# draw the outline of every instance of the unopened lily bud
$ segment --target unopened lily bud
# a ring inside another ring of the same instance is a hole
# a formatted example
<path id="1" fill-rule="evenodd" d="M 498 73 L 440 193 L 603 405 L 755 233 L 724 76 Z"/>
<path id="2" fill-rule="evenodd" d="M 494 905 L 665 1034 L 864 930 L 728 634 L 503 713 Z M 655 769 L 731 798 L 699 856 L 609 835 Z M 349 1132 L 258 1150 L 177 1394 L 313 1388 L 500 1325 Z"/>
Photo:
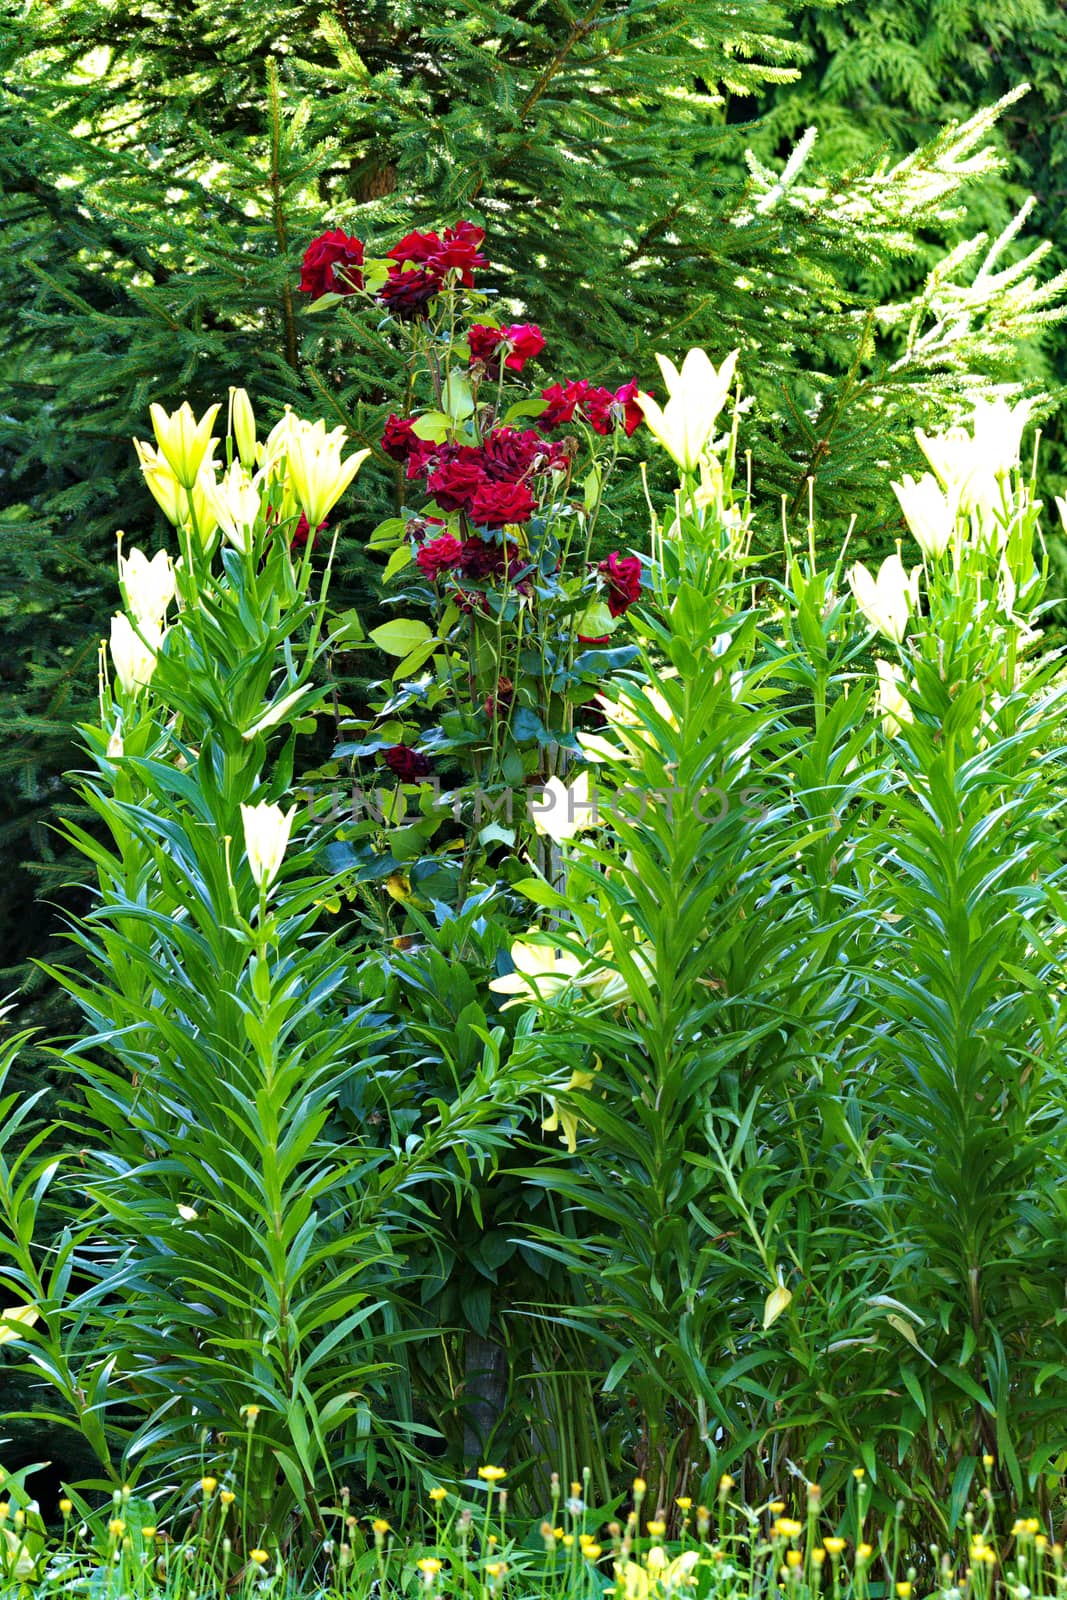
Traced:
<path id="1" fill-rule="evenodd" d="M 119 684 L 126 695 L 134 695 L 149 683 L 155 670 L 158 650 L 162 643 L 163 632 L 161 627 L 152 628 L 143 623 L 138 632 L 124 613 L 117 613 L 112 617 L 110 640 L 111 655 Z"/>
<path id="2" fill-rule="evenodd" d="M 288 843 L 296 809 L 295 805 L 286 815 L 277 804 L 262 803 L 255 806 L 241 805 L 241 811 L 247 855 L 254 880 L 262 892 L 268 889 L 278 874 Z"/>
<path id="3" fill-rule="evenodd" d="M 250 471 L 254 470 L 256 463 L 256 424 L 253 408 L 249 397 L 245 388 L 230 388 L 232 430 L 240 461 L 243 467 Z"/>

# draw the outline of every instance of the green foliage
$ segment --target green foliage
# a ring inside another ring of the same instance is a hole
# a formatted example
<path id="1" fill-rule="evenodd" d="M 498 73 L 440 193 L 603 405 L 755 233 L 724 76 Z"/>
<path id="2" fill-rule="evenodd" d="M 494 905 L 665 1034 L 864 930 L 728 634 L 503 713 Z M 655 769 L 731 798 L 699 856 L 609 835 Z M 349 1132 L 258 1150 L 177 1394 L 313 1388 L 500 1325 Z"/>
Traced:
<path id="1" fill-rule="evenodd" d="M 550 326 L 555 370 L 599 377 L 634 370 L 648 382 L 653 349 L 700 341 L 717 354 L 743 344 L 764 445 L 761 481 L 795 500 L 811 471 L 832 490 L 833 513 L 878 530 L 891 509 L 867 463 L 876 455 L 895 468 L 911 451 L 910 422 L 943 416 L 976 374 L 1008 377 L 1016 340 L 1047 304 L 1034 286 L 984 279 L 977 256 L 956 263 L 905 316 L 915 335 L 888 365 L 874 333 L 905 314 L 886 310 L 866 323 L 868 276 L 961 226 L 964 187 L 991 167 L 974 153 L 994 119 L 933 141 L 905 170 L 817 170 L 805 146 L 745 168 L 754 130 L 741 122 L 760 90 L 789 81 L 796 52 L 792 7 L 631 0 L 627 6 L 509 3 L 455 8 L 396 0 L 316 12 L 286 0 L 255 8 L 112 6 L 91 0 L 57 8 L 29 0 L 0 34 L 0 56 L 11 91 L 0 114 L 5 341 L 12 373 L 0 444 L 6 486 L 1 557 L 10 645 L 0 710 L 6 783 L 0 840 L 14 868 L 6 877 L 4 969 L 25 979 L 24 956 L 44 939 L 48 911 L 23 912 L 35 887 L 84 910 L 68 857 L 47 832 L 72 755 L 70 726 L 87 713 L 115 527 L 146 542 L 155 520 L 127 446 L 149 399 L 188 391 L 198 401 L 250 374 L 266 415 L 309 404 L 373 444 L 384 410 L 399 403 L 399 371 L 372 321 L 341 311 L 332 324 L 308 321 L 294 285 L 302 247 L 331 222 L 368 238 L 465 214 L 485 222 L 505 304 Z M 370 571 L 357 542 L 341 541 L 341 595 L 369 589 Z M 395 480 L 380 459 L 363 501 L 367 524 L 391 506 Z"/>

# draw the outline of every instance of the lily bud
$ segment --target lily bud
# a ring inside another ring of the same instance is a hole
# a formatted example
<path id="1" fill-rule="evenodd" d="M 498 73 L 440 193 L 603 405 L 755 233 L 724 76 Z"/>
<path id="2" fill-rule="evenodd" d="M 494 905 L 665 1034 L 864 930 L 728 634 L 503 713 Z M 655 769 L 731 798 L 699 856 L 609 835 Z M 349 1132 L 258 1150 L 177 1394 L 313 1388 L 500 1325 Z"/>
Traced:
<path id="1" fill-rule="evenodd" d="M 164 458 L 146 441 L 133 439 L 134 445 L 147 486 L 168 519 L 171 523 L 177 525 L 180 516 L 179 505 L 185 498 L 181 487 Z"/>
<path id="2" fill-rule="evenodd" d="M 341 452 L 347 436 L 340 426 L 327 434 L 324 421 L 312 423 L 292 417 L 288 441 L 288 471 L 297 500 L 311 528 L 316 528 L 326 519 L 336 502 L 349 486 L 370 451 L 366 448 L 342 460 Z"/>
<path id="3" fill-rule="evenodd" d="M 175 413 L 169 415 L 158 403 L 150 406 L 153 428 L 160 451 L 180 484 L 188 490 L 194 487 L 205 459 L 211 459 L 216 441 L 211 432 L 220 408 L 217 402 L 197 421 L 188 402 L 184 402 Z"/>
<path id="4" fill-rule="evenodd" d="M 651 431 L 682 469 L 691 473 L 697 470 L 707 445 L 713 435 L 716 421 L 732 385 L 739 351 L 732 352 L 717 371 L 703 350 L 694 348 L 687 353 L 680 372 L 667 356 L 656 354 L 669 398 L 663 408 L 650 395 L 638 393 L 637 402 Z"/>
<path id="5" fill-rule="evenodd" d="M 882 718 L 882 726 L 886 735 L 891 738 L 899 734 L 902 724 L 914 722 L 914 716 L 909 702 L 903 693 L 900 681 L 892 663 L 879 659 L 875 662 L 878 678 L 878 691 L 876 699 L 876 707 Z"/>
<path id="6" fill-rule="evenodd" d="M 241 464 L 249 472 L 254 471 L 256 464 L 256 426 L 254 413 L 249 396 L 244 388 L 230 388 L 230 395 L 232 430 Z"/>
<path id="7" fill-rule="evenodd" d="M 119 556 L 119 580 L 128 608 L 139 625 L 158 628 L 175 593 L 175 573 L 170 557 L 165 550 L 159 551 L 150 561 L 139 548 L 133 547 L 127 557 Z"/>
<path id="8" fill-rule="evenodd" d="M 894 554 L 883 562 L 875 579 L 864 564 L 858 562 L 849 570 L 848 579 L 858 607 L 872 628 L 899 644 L 905 636 L 912 607 L 918 604 L 918 568 L 909 577 L 898 554 Z"/>
<path id="9" fill-rule="evenodd" d="M 254 806 L 241 805 L 241 810 L 246 852 L 255 883 L 263 892 L 268 889 L 278 874 L 288 844 L 296 807 L 285 814 L 277 804 L 261 803 Z"/>
<path id="10" fill-rule="evenodd" d="M 111 621 L 110 648 L 116 675 L 121 688 L 128 695 L 134 695 L 150 682 L 156 666 L 158 650 L 163 640 L 162 624 L 151 625 L 141 622 L 137 631 L 125 613 L 116 613 Z"/>
<path id="11" fill-rule="evenodd" d="M 935 559 L 943 555 L 951 542 L 956 522 L 956 507 L 953 495 L 943 492 L 934 476 L 928 472 L 917 482 L 908 474 L 901 483 L 891 483 L 909 528 L 927 559 Z"/>

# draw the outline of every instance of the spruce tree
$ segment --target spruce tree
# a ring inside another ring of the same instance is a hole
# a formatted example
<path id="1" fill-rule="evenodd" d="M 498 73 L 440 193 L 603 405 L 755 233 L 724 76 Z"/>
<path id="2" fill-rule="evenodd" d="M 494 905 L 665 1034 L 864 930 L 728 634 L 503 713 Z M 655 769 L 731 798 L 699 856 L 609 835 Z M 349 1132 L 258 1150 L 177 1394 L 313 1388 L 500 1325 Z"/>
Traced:
<path id="1" fill-rule="evenodd" d="M 70 871 L 47 831 L 73 751 L 69 731 L 94 694 L 96 645 L 113 602 L 114 530 L 151 545 L 156 517 L 129 446 L 152 401 L 205 403 L 244 381 L 268 422 L 287 402 L 347 425 L 357 441 L 374 444 L 395 388 L 395 356 L 373 320 L 347 310 L 313 317 L 296 289 L 303 247 L 326 227 L 341 226 L 377 247 L 411 228 L 468 217 L 486 226 L 494 280 L 508 307 L 539 320 L 549 337 L 545 376 L 656 380 L 652 353 L 702 343 L 717 357 L 740 345 L 753 434 L 771 441 L 756 467 L 766 502 L 778 490 L 799 507 L 811 475 L 824 513 L 877 536 L 898 519 L 878 485 L 913 461 L 912 423 L 934 424 L 976 380 L 1012 377 L 1018 341 L 1050 315 L 1058 285 L 1038 287 L 1036 262 L 997 278 L 972 250 L 900 298 L 881 291 L 926 242 L 966 233 L 966 199 L 995 168 L 992 109 L 893 164 L 873 158 L 836 173 L 807 140 L 746 164 L 756 94 L 784 93 L 797 52 L 794 7 L 744 0 L 726 9 L 707 0 L 499 0 L 494 4 L 378 0 L 323 9 L 277 0 L 258 6 L 72 0 L 60 10 L 31 0 L 0 38 L 4 334 L 13 379 L 0 424 L 3 583 L 9 640 L 1 691 L 4 966 L 12 983 L 46 932 L 48 910 L 28 910 L 35 888 L 55 896 Z M 345 525 L 342 603 L 365 595 L 373 578 L 360 539 L 397 491 L 394 470 L 380 457 Z"/>

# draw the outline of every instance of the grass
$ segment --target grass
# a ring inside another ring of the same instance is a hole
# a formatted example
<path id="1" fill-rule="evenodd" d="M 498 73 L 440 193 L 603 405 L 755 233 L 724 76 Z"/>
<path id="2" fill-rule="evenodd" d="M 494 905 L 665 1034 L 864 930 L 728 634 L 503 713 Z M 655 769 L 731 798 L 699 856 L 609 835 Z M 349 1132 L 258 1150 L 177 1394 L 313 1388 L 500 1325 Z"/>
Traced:
<path id="1" fill-rule="evenodd" d="M 193 1484 L 167 1527 L 156 1521 L 154 1503 L 129 1490 L 116 1491 L 111 1504 L 92 1512 L 68 1498 L 60 1502 L 61 1530 L 50 1533 L 33 1501 L 0 1501 L 0 1596 L 85 1596 L 95 1600 L 204 1600 L 272 1594 L 320 1600 L 383 1600 L 384 1595 L 434 1600 L 592 1600 L 609 1593 L 621 1600 L 666 1600 L 675 1594 L 708 1600 L 953 1600 L 1062 1600 L 1067 1580 L 1063 1549 L 1033 1517 L 1005 1523 L 988 1480 L 945 1549 L 903 1552 L 900 1515 L 875 1527 L 865 1473 L 859 1468 L 843 1515 L 830 1515 L 817 1484 L 802 1485 L 794 1507 L 779 1499 L 754 1508 L 740 1503 L 725 1477 L 711 1507 L 680 1499 L 670 1510 L 648 1507 L 642 1480 L 612 1508 L 594 1508 L 587 1503 L 588 1483 L 554 1484 L 551 1513 L 540 1525 L 510 1526 L 504 1471 L 485 1466 L 474 1479 L 430 1490 L 422 1530 L 395 1530 L 385 1517 L 357 1515 L 345 1490 L 330 1512 L 332 1527 L 309 1555 L 263 1547 L 243 1522 L 238 1487 L 208 1476 Z"/>

